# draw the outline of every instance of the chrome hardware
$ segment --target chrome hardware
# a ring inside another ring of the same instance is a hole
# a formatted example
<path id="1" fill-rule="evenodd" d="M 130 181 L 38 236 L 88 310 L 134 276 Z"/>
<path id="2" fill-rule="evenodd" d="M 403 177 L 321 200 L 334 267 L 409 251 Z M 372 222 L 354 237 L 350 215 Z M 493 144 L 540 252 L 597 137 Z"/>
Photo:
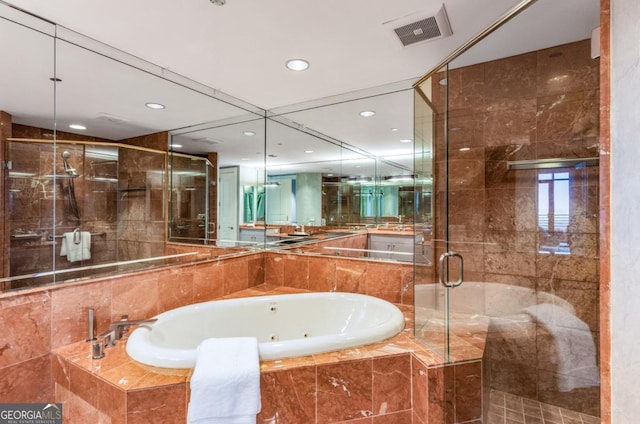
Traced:
<path id="1" fill-rule="evenodd" d="M 115 339 L 116 334 L 115 330 L 111 330 L 106 332 L 99 335 L 100 338 L 103 338 L 104 342 L 103 341 L 104 347 L 109 348 L 115 346 L 116 337 Z"/>
<path id="2" fill-rule="evenodd" d="M 92 348 L 92 359 L 100 359 L 104 357 L 105 356 L 104 351 L 104 346 L 103 342 L 97 341 L 93 343 Z"/>
<path id="3" fill-rule="evenodd" d="M 53 241 L 55 239 L 61 239 L 65 237 L 65 235 L 59 235 L 49 234 L 47 238 L 49 241 Z M 90 233 L 92 237 L 97 236 L 105 236 L 107 235 L 106 232 L 92 232 Z M 75 238 L 75 234 L 74 235 L 74 240 Z M 75 233 L 75 229 L 74 232 Z"/>
<path id="4" fill-rule="evenodd" d="M 88 311 L 88 338 L 85 340 L 89 342 L 97 340 L 96 339 L 95 334 L 95 312 L 93 308 L 89 308 Z"/>
<path id="5" fill-rule="evenodd" d="M 462 255 L 456 252 L 452 251 L 448 251 L 440 255 L 439 260 L 439 280 L 441 284 L 449 288 L 457 287 L 461 285 L 463 281 L 463 259 Z M 448 280 L 448 272 L 447 270 L 445 279 L 445 260 L 448 265 L 448 259 L 451 257 L 456 257 L 459 259 L 458 266 L 458 279 L 452 282 Z"/>
<path id="6" fill-rule="evenodd" d="M 128 327 L 135 325 L 140 325 L 151 324 L 157 321 L 157 318 L 150 319 L 144 320 L 128 320 L 126 315 L 123 315 L 121 320 L 117 321 L 111 323 L 108 331 L 98 336 L 104 338 L 105 345 L 108 349 L 108 347 L 113 347 L 116 341 L 121 339 L 123 335 L 128 329 Z"/>
<path id="7" fill-rule="evenodd" d="M 120 335 L 120 337 L 128 332 L 129 328 L 128 326 L 124 326 L 124 324 L 121 328 Z M 123 322 L 128 321 L 128 316 L 127 314 L 123 314 L 120 319 L 119 322 Z"/>
<path id="8" fill-rule="evenodd" d="M 79 228 L 75 228 L 73 231 L 73 243 L 77 245 L 79 245 L 81 242 L 81 233 Z"/>

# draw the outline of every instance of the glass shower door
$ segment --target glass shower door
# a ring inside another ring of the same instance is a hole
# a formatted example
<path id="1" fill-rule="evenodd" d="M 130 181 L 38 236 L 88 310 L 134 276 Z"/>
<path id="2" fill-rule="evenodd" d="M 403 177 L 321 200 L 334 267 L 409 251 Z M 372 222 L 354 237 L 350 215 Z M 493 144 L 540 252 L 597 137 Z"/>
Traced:
<path id="1" fill-rule="evenodd" d="M 598 61 L 591 58 L 589 39 L 505 57 L 474 59 L 503 32 L 519 26 L 515 18 L 451 62 L 446 75 L 446 134 L 443 145 L 437 143 L 435 156 L 445 155 L 446 195 L 440 212 L 446 212 L 445 251 L 457 254 L 445 260 L 446 281 L 458 284 L 458 254 L 463 258 L 464 274 L 460 286 L 448 289 L 448 361 L 456 363 L 482 359 L 484 384 L 495 392 L 561 407 L 581 414 L 598 415 L 599 372 L 598 367 L 598 100 L 597 91 Z M 533 4 L 520 18 L 535 10 L 538 4 Z"/>

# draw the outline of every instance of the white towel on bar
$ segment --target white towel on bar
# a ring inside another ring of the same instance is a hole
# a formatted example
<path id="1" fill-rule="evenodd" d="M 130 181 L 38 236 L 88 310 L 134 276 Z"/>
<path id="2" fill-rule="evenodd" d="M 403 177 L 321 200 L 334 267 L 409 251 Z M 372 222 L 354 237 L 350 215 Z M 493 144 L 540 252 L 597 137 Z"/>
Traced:
<path id="1" fill-rule="evenodd" d="M 75 262 L 92 259 L 90 250 L 91 244 L 91 232 L 86 232 L 67 232 L 63 234 L 60 253 L 60 256 L 67 256 L 68 262 Z M 79 240 L 79 243 L 74 242 Z M 75 241 L 73 240 L 75 235 Z"/>
<path id="2" fill-rule="evenodd" d="M 257 339 L 252 337 L 238 337 L 236 338 L 212 338 L 204 340 L 199 346 L 197 355 L 195 368 L 190 382 L 191 394 L 188 410 L 188 424 L 255 424 L 257 415 L 261 410 L 259 357 Z"/>

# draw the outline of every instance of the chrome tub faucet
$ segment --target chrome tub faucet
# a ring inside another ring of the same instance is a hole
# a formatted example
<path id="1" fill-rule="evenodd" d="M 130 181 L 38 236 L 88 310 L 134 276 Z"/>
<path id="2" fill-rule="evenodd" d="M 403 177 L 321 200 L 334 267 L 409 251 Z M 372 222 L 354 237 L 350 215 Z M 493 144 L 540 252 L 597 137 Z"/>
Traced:
<path id="1" fill-rule="evenodd" d="M 116 341 L 121 339 L 123 335 L 127 332 L 130 326 L 139 325 L 146 325 L 154 323 L 157 321 L 157 318 L 148 319 L 144 320 L 128 320 L 128 315 L 123 315 L 120 320 L 111 323 L 108 331 L 100 335 L 101 338 L 104 338 L 105 347 L 113 347 Z"/>

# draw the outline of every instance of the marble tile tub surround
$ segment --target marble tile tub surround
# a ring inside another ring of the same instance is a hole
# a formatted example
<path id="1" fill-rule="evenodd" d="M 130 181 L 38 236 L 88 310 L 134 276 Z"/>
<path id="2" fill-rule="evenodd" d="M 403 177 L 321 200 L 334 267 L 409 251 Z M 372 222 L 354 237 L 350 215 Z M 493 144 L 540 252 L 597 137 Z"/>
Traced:
<path id="1" fill-rule="evenodd" d="M 243 253 L 236 256 L 168 267 L 161 270 L 152 270 L 76 283 L 0 294 L 0 326 L 3 332 L 0 350 L 0 399 L 4 402 L 48 402 L 54 397 L 49 356 L 51 350 L 87 339 L 87 308 L 94 308 L 98 333 L 106 331 L 110 322 L 119 319 L 121 315 L 128 314 L 130 319 L 142 319 L 173 308 L 202 301 L 210 300 L 260 284 L 264 281 L 264 260 L 261 253 Z"/>
<path id="2" fill-rule="evenodd" d="M 448 77 L 450 169 L 449 217 L 450 249 L 463 253 L 466 281 L 496 283 L 527 288 L 542 304 L 544 298 L 553 295 L 575 312 L 576 322 L 586 325 L 598 349 L 600 319 L 599 302 L 599 227 L 598 223 L 599 167 L 564 168 L 570 175 L 570 224 L 566 232 L 539 232 L 537 209 L 538 172 L 534 170 L 507 171 L 506 161 L 599 156 L 599 60 L 591 59 L 589 39 L 485 63 L 450 70 Z M 557 381 L 577 378 L 561 370 L 557 360 L 564 354 L 559 348 L 553 356 L 552 333 L 585 330 L 557 319 L 549 327 L 535 320 L 497 327 L 490 338 L 486 358 L 492 365 L 487 368 L 487 375 L 493 388 L 571 409 L 594 415 L 599 415 L 599 389 L 597 383 L 588 388 L 566 392 L 557 390 Z M 435 161 L 435 217 L 444 216 L 444 162 Z M 444 111 L 445 89 L 435 77 L 432 87 L 434 104 L 439 111 Z M 443 115 L 439 114 L 436 129 L 436 154 L 444 148 Z M 565 242 L 572 254 L 556 254 L 547 248 Z M 444 223 L 435 219 L 434 239 L 443 239 Z M 434 246 L 436 258 L 444 249 L 441 243 Z"/>
<path id="3" fill-rule="evenodd" d="M 265 252 L 256 252 L 198 263 L 172 266 L 159 271 L 150 270 L 112 277 L 48 287 L 0 294 L 0 327 L 6 330 L 0 349 L 0 377 L 5 383 L 0 390 L 0 397 L 9 401 L 23 402 L 51 398 L 50 368 L 45 358 L 52 349 L 87 339 L 86 309 L 95 308 L 98 331 L 106 331 L 108 323 L 127 313 L 131 319 L 141 319 L 178 306 L 217 298 L 266 282 L 277 285 L 317 291 L 330 291 L 335 284 L 337 290 L 348 291 L 377 296 L 398 304 L 413 305 L 413 272 L 410 264 L 398 264 L 352 259 L 338 259 L 318 256 Z M 20 375 L 39 375 L 38 384 L 32 384 L 34 380 L 23 380 Z M 168 246 L 178 252 L 183 246 Z"/>
<path id="4" fill-rule="evenodd" d="M 303 357 L 261 362 L 262 410 L 258 417 L 258 423 L 412 423 L 417 424 L 440 423 L 469 423 L 479 419 L 482 413 L 481 392 L 481 361 L 477 358 L 446 366 L 441 365 L 443 360 L 413 338 L 412 306 L 398 305 L 404 311 L 407 324 L 402 333 L 386 341 L 362 347 Z M 79 422 L 81 417 L 95 417 L 103 422 L 145 422 L 183 423 L 189 398 L 188 385 L 191 370 L 168 370 L 144 366 L 130 359 L 126 354 L 123 341 L 108 351 L 105 358 L 97 361 L 90 359 L 90 345 L 80 342 L 56 349 L 51 360 L 57 401 L 64 401 L 69 422 Z M 303 292 L 301 289 L 263 285 L 229 295 L 224 298 Z"/>

